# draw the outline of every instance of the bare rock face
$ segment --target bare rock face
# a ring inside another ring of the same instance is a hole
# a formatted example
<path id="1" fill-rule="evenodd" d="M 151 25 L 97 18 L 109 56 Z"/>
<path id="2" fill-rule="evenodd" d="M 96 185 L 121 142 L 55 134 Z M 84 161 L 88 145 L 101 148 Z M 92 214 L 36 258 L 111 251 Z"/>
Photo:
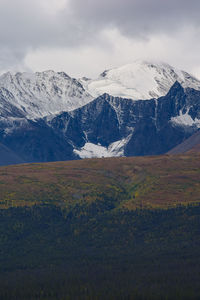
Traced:
<path id="1" fill-rule="evenodd" d="M 104 156 L 111 156 L 110 149 L 115 150 L 115 156 L 117 156 L 116 147 L 116 143 L 120 144 L 119 153 L 126 156 L 141 155 L 151 155 L 164 153 L 173 147 L 178 144 L 198 130 L 200 119 L 199 115 L 200 109 L 199 101 L 200 97 L 200 92 L 192 89 L 184 90 L 180 84 L 176 82 L 165 97 L 157 99 L 136 101 L 110 96 L 106 93 L 87 105 L 72 112 L 62 114 L 54 118 L 49 122 L 49 126 L 58 132 L 62 132 L 64 138 L 69 139 L 81 158 L 81 151 L 84 152 L 84 157 L 87 157 L 85 152 L 88 148 L 88 144 L 102 147 L 107 148 L 107 155 L 104 150 Z M 98 156 L 98 149 L 95 148 Z M 99 148 L 100 153 L 103 149 Z"/>

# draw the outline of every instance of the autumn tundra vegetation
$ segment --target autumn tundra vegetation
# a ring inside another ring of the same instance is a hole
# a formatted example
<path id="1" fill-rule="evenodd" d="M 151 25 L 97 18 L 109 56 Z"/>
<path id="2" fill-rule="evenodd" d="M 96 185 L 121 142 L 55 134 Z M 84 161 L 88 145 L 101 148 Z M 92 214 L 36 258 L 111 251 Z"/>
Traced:
<path id="1" fill-rule="evenodd" d="M 170 155 L 141 157 L 90 159 L 79 161 L 27 164 L 0 167 L 0 299 L 194 299 L 200 299 L 200 162 L 199 153 L 187 153 L 183 155 Z"/>

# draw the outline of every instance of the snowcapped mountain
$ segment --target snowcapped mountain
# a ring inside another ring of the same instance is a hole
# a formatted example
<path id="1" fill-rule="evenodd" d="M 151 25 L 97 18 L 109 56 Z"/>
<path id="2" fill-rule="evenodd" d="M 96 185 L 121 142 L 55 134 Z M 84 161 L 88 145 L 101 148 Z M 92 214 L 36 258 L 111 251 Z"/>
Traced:
<path id="1" fill-rule="evenodd" d="M 83 87 L 79 81 L 70 77 L 63 72 L 45 71 L 46 72 L 28 73 L 17 73 L 14 75 L 8 72 L 0 76 L 0 96 L 2 100 L 0 102 L 0 112 L 1 116 L 5 116 L 5 108 L 7 108 L 7 115 L 15 116 L 16 110 L 23 116 L 32 119 L 43 117 L 48 115 L 60 113 L 60 112 L 73 110 L 90 102 L 93 98 Z M 15 111 L 13 111 L 14 107 Z"/>
<path id="2" fill-rule="evenodd" d="M 135 61 L 137 62 L 107 71 L 104 71 L 97 80 L 88 80 L 86 77 L 79 80 L 72 78 L 63 72 L 48 71 L 32 73 L 20 73 L 12 74 L 8 72 L 0 76 L 0 117 L 3 118 L 19 118 L 35 119 L 47 116 L 58 114 L 64 111 L 71 111 L 85 105 L 104 93 L 125 98 L 129 98 L 135 100 L 141 99 L 145 100 L 166 95 L 171 86 L 177 81 L 184 87 L 190 87 L 200 91 L 200 81 L 195 78 L 191 75 L 183 71 L 178 70 L 164 63 L 157 64 L 143 61 Z"/>
<path id="3" fill-rule="evenodd" d="M 195 133 L 199 129 L 200 119 L 200 91 L 189 88 L 184 89 L 177 81 L 171 88 L 167 95 L 157 99 L 133 101 L 129 99 L 114 97 L 104 94 L 85 105 L 73 111 L 67 111 L 54 116 L 31 120 L 24 118 L 10 118 L 13 122 L 4 125 L 0 118 L 0 144 L 8 149 L 10 153 L 14 153 L 19 160 L 26 162 L 38 162 L 76 159 L 94 157 L 128 156 L 155 155 L 165 153 L 181 143 Z"/>
<path id="4" fill-rule="evenodd" d="M 192 135 L 200 128 L 200 81 L 183 71 L 179 71 L 166 64 L 156 64 L 145 62 L 136 62 L 136 63 L 102 73 L 98 80 L 89 80 L 85 78 L 80 81 L 72 78 L 62 72 L 57 73 L 52 71 L 36 73 L 18 73 L 14 75 L 7 73 L 0 76 L 0 151 L 6 164 L 22 161 L 27 162 L 39 162 L 76 159 L 94 157 L 129 156 L 152 155 L 166 153 Z M 8 156 L 3 155 L 8 151 Z M 101 95 L 95 98 L 97 94 Z"/>
<path id="5" fill-rule="evenodd" d="M 94 80 L 90 80 L 86 78 L 82 78 L 81 81 L 86 90 L 93 96 L 97 97 L 103 94 L 103 93 L 107 93 L 113 96 L 118 97 L 129 98 L 135 100 L 145 100 L 153 98 L 157 98 L 166 95 L 172 85 L 177 81 L 184 87 L 189 87 L 200 91 L 200 81 L 193 76 L 188 73 L 184 71 L 179 70 L 165 63 L 155 63 L 144 61 L 140 61 L 138 60 L 131 64 L 128 64 L 121 67 L 105 71 L 100 75 L 98 79 Z"/>

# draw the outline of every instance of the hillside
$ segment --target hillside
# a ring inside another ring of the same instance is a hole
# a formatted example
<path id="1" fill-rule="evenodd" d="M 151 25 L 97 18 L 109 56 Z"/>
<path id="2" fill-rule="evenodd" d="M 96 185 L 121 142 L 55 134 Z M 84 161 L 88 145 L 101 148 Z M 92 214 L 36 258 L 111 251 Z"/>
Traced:
<path id="1" fill-rule="evenodd" d="M 2 208 L 8 207 L 41 204 L 53 204 L 59 207 L 72 207 L 78 204 L 89 205 L 98 199 L 101 200 L 106 196 L 113 201 L 114 207 L 121 209 L 150 208 L 166 208 L 184 204 L 200 202 L 200 161 L 198 153 L 193 155 L 175 156 L 161 156 L 120 158 L 90 159 L 79 161 L 60 162 L 41 164 L 27 164 L 0 168 L 0 204 Z"/>
<path id="2" fill-rule="evenodd" d="M 0 145 L 0 166 L 3 165 L 18 164 L 23 163 L 23 160 L 18 157 L 15 153 L 5 146 L 1 144 Z"/>
<path id="3" fill-rule="evenodd" d="M 200 249 L 199 229 L 200 225 L 200 161 L 198 152 L 191 155 L 173 155 L 142 157 L 91 159 L 79 161 L 31 164 L 0 167 L 0 299 L 8 299 L 107 299 L 198 299 L 200 295 L 199 283 L 200 265 L 199 253 Z"/>
<path id="4" fill-rule="evenodd" d="M 200 132 L 199 130 L 196 132 L 191 136 L 187 139 L 185 140 L 174 148 L 169 151 L 168 154 L 182 154 L 190 151 L 191 152 L 200 152 Z"/>

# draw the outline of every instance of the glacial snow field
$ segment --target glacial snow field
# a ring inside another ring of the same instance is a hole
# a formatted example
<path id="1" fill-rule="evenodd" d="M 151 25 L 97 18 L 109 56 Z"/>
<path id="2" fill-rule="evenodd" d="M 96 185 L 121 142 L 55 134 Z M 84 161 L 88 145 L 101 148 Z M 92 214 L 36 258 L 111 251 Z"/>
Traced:
<path id="1" fill-rule="evenodd" d="M 104 93 L 107 93 L 113 96 L 118 97 L 129 98 L 135 100 L 146 100 L 152 98 L 157 98 L 166 95 L 172 85 L 177 81 L 184 87 L 190 87 L 199 90 L 200 88 L 200 81 L 196 78 L 188 73 L 184 71 L 179 70 L 165 63 L 155 63 L 144 61 L 137 60 L 131 64 L 129 64 L 116 68 L 109 70 L 104 71 L 98 78 L 94 80 L 90 80 L 86 78 L 82 78 L 81 81 L 87 91 L 94 97 L 99 96 Z"/>

